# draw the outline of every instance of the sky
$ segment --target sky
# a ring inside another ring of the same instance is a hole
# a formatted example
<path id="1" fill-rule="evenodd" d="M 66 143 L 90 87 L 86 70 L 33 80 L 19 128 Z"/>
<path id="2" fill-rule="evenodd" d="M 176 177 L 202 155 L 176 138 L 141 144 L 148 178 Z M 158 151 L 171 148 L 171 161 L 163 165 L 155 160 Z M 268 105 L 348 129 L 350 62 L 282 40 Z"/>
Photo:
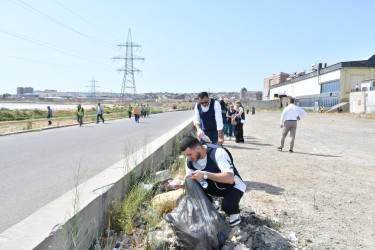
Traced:
<path id="1" fill-rule="evenodd" d="M 346 0 L 317 0 L 313 1 L 295 0 L 290 1 L 268 0 L 261 1 L 241 0 L 225 1 L 219 0 L 195 1 L 164 0 L 160 1 L 129 0 L 0 0 L 0 94 L 5 93 L 16 94 L 16 87 L 32 87 L 36 90 L 53 89 L 61 91 L 91 92 L 92 79 L 96 80 L 97 91 L 120 93 L 124 74 L 116 70 L 124 66 L 124 60 L 113 60 L 112 57 L 123 57 L 126 51 L 117 46 L 126 42 L 129 28 L 134 43 L 141 45 L 140 49 L 134 50 L 134 55 L 146 58 L 142 61 L 134 61 L 134 66 L 142 71 L 135 75 L 135 81 L 138 93 L 159 92 L 189 93 L 202 91 L 219 92 L 238 92 L 243 87 L 250 91 L 263 90 L 263 79 L 279 72 L 289 73 L 309 69 L 313 63 L 324 62 L 330 65 L 345 61 L 358 60 L 375 54 L 374 10 L 375 1 L 371 0 L 350 1 Z"/>

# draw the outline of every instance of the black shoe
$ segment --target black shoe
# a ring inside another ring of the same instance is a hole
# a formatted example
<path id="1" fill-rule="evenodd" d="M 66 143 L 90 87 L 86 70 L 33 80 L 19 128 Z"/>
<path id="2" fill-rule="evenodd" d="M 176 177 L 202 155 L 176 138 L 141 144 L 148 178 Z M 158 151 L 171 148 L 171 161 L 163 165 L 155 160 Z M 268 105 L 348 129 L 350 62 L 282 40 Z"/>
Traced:
<path id="1" fill-rule="evenodd" d="M 282 147 L 278 147 L 277 149 L 281 151 L 282 151 Z"/>
<path id="2" fill-rule="evenodd" d="M 293 150 L 289 150 L 290 153 L 294 153 L 294 151 Z"/>

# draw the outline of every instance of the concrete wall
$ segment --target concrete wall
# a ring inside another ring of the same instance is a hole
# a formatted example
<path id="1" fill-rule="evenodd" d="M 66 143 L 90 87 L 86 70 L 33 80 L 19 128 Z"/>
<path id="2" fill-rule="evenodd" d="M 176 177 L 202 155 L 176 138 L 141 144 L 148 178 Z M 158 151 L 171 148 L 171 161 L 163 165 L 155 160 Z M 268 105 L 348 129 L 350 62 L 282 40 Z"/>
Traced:
<path id="1" fill-rule="evenodd" d="M 255 105 L 256 109 L 258 108 L 265 109 L 275 109 L 280 107 L 280 101 L 271 100 L 269 101 L 249 101 L 243 102 L 243 106 L 246 108 L 246 106 L 249 106 L 251 108 L 252 105 Z"/>
<path id="2" fill-rule="evenodd" d="M 84 183 L 78 186 L 79 195 L 78 212 L 72 204 L 77 197 L 72 190 L 64 194 L 59 198 L 43 207 L 27 218 L 0 234 L 0 249 L 15 249 L 19 250 L 40 249 L 72 249 L 72 231 L 76 228 L 78 231 L 77 240 L 79 243 L 79 249 L 87 249 L 92 241 L 103 228 L 102 223 L 108 219 L 108 213 L 109 205 L 115 198 L 120 199 L 127 193 L 129 186 L 127 175 L 134 170 L 138 178 L 147 170 L 155 172 L 171 153 L 177 137 L 183 135 L 189 134 L 194 127 L 190 118 L 174 129 L 158 138 L 141 149 L 131 154 L 123 160 L 115 164 Z"/>
<path id="3" fill-rule="evenodd" d="M 367 91 L 363 92 L 354 92 L 350 93 L 350 100 L 349 102 L 350 106 L 350 112 L 353 113 L 375 113 L 375 91 Z"/>
<path id="4" fill-rule="evenodd" d="M 355 87 L 357 83 L 360 85 L 360 82 L 367 79 L 375 79 L 375 68 L 352 68 L 346 67 L 342 69 L 341 79 L 340 100 L 345 101 L 349 101 L 350 96 L 351 92 L 355 92 Z"/>

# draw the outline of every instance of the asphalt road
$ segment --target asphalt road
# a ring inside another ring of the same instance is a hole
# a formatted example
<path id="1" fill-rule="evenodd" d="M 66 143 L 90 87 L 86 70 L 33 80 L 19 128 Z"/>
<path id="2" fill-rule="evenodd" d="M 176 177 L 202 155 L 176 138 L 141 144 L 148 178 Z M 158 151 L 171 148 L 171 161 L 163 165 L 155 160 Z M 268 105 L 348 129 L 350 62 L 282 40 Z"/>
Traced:
<path id="1" fill-rule="evenodd" d="M 123 159 L 125 154 L 152 141 L 193 116 L 193 111 L 181 111 L 152 115 L 148 118 L 142 118 L 138 124 L 134 122 L 134 118 L 109 121 L 104 123 L 94 124 L 87 124 L 80 127 L 76 126 L 0 137 L 0 232 L 4 231 L 55 199 L 73 187 L 76 179 L 76 173 L 80 170 L 79 182 L 82 183 L 115 163 Z"/>

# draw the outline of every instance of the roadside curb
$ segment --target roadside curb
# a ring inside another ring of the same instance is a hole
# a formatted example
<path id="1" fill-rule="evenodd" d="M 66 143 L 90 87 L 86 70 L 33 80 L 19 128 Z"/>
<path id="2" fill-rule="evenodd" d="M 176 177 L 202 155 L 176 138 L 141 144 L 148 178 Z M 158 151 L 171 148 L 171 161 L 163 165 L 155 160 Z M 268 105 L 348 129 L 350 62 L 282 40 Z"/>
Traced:
<path id="1" fill-rule="evenodd" d="M 0 250 L 16 249 L 20 250 L 27 249 L 71 249 L 73 239 L 79 243 L 79 249 L 88 249 L 91 242 L 103 228 L 103 221 L 108 215 L 109 204 L 115 199 L 122 199 L 129 189 L 130 185 L 126 178 L 130 172 L 134 173 L 139 179 L 146 170 L 156 171 L 159 167 L 171 153 L 175 145 L 175 141 L 178 136 L 189 134 L 193 128 L 193 125 L 190 118 L 173 129 L 159 137 L 103 171 L 87 181 L 72 189 L 79 190 L 79 200 L 78 211 L 74 210 L 73 203 L 77 198 L 71 189 L 55 200 L 44 206 L 23 220 L 0 234 Z M 78 227 L 77 236 L 73 233 Z"/>

